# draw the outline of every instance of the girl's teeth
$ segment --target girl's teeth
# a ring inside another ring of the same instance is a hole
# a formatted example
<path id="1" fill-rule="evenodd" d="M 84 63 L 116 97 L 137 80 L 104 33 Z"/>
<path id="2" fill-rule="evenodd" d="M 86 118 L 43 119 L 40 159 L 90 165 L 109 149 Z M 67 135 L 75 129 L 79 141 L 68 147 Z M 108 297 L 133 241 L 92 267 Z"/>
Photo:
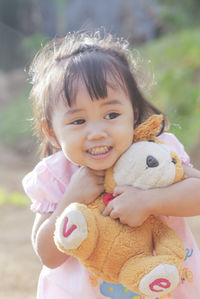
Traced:
<path id="1" fill-rule="evenodd" d="M 99 147 L 90 149 L 89 151 L 90 153 L 95 155 L 96 154 L 101 154 L 106 153 L 109 149 L 109 148 L 105 146 L 103 147 Z"/>

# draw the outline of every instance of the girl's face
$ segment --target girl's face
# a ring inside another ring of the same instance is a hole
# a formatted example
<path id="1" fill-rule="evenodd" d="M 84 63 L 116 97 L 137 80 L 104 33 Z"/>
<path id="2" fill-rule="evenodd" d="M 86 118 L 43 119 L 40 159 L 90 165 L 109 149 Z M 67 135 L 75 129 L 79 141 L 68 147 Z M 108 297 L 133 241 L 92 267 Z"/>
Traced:
<path id="1" fill-rule="evenodd" d="M 92 101 L 84 85 L 80 83 L 77 94 L 75 99 L 70 107 L 61 100 L 55 107 L 52 116 L 52 121 L 53 131 L 56 137 L 56 139 L 67 158 L 78 165 L 85 166 L 95 170 L 104 170 L 110 168 L 117 160 L 123 152 L 127 150 L 132 143 L 134 130 L 134 114 L 132 105 L 130 99 L 123 89 L 119 87 L 114 89 L 108 87 L 108 94 L 106 98 L 97 100 L 95 99 Z"/>

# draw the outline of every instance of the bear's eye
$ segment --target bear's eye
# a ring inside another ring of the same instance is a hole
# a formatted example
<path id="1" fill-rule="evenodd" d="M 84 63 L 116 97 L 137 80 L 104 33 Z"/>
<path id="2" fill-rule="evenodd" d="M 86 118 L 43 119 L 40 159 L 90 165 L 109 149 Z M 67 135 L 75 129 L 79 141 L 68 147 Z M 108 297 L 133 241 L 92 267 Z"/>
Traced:
<path id="1" fill-rule="evenodd" d="M 172 160 L 172 163 L 176 164 L 176 162 L 177 162 L 175 158 L 172 158 L 171 162 Z"/>
<path id="2" fill-rule="evenodd" d="M 149 155 L 148 157 L 147 155 L 146 162 L 147 166 L 153 168 L 153 167 L 157 167 L 159 164 L 159 163 L 156 158 L 152 157 L 154 156 Z"/>

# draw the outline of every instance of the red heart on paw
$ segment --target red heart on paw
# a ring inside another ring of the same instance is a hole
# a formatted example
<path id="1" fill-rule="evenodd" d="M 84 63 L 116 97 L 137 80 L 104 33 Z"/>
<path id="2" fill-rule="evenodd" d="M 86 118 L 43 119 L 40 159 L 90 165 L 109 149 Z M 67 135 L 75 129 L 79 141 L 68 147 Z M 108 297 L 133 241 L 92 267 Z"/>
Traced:
<path id="1" fill-rule="evenodd" d="M 66 239 L 77 227 L 76 225 L 72 225 L 68 230 L 66 230 L 68 221 L 68 217 L 66 217 L 64 222 L 63 229 L 63 235 Z"/>
<path id="2" fill-rule="evenodd" d="M 114 194 L 108 193 L 107 193 L 103 195 L 103 201 L 106 206 L 107 206 L 109 202 L 115 198 L 113 195 Z"/>
<path id="3" fill-rule="evenodd" d="M 150 284 L 149 286 L 151 290 L 151 291 L 156 292 L 162 292 L 164 288 L 165 289 L 166 289 L 170 287 L 171 286 L 171 282 L 170 284 L 169 280 L 162 278 L 158 279 L 157 279 Z M 157 289 L 158 286 L 161 289 Z"/>

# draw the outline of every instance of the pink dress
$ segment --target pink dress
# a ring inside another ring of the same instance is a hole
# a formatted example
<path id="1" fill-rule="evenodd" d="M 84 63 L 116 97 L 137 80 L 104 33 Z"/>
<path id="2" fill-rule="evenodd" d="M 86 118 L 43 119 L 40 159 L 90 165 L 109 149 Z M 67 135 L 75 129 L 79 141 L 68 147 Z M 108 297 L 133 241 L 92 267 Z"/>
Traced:
<path id="1" fill-rule="evenodd" d="M 39 279 L 37 297 L 39 299 L 101 299 L 105 298 L 116 299 L 147 299 L 149 298 L 140 296 L 127 289 L 120 284 L 114 284 L 106 282 L 96 278 L 91 274 L 73 257 L 69 257 L 63 264 L 55 269 L 50 269 L 43 266 Z M 64 154 L 60 151 L 55 154 L 44 159 L 35 167 L 33 171 L 26 175 L 23 180 L 23 184 L 25 191 L 32 201 L 31 210 L 34 212 L 45 213 L 54 211 L 58 202 L 60 201 L 73 173 L 77 170 L 78 166 L 74 165 L 65 158 Z M 181 284 L 172 294 L 160 297 L 160 299 L 170 298 L 173 299 L 200 299 L 200 253 L 189 228 L 183 217 L 164 217 L 163 215 L 162 219 L 171 227 L 175 230 L 182 239 L 186 249 L 186 253 L 184 263 L 184 269 Z M 189 158 L 182 145 L 173 134 L 165 133 L 160 136 L 160 139 L 164 140 L 172 149 L 176 151 L 184 164 L 190 165 Z"/>

